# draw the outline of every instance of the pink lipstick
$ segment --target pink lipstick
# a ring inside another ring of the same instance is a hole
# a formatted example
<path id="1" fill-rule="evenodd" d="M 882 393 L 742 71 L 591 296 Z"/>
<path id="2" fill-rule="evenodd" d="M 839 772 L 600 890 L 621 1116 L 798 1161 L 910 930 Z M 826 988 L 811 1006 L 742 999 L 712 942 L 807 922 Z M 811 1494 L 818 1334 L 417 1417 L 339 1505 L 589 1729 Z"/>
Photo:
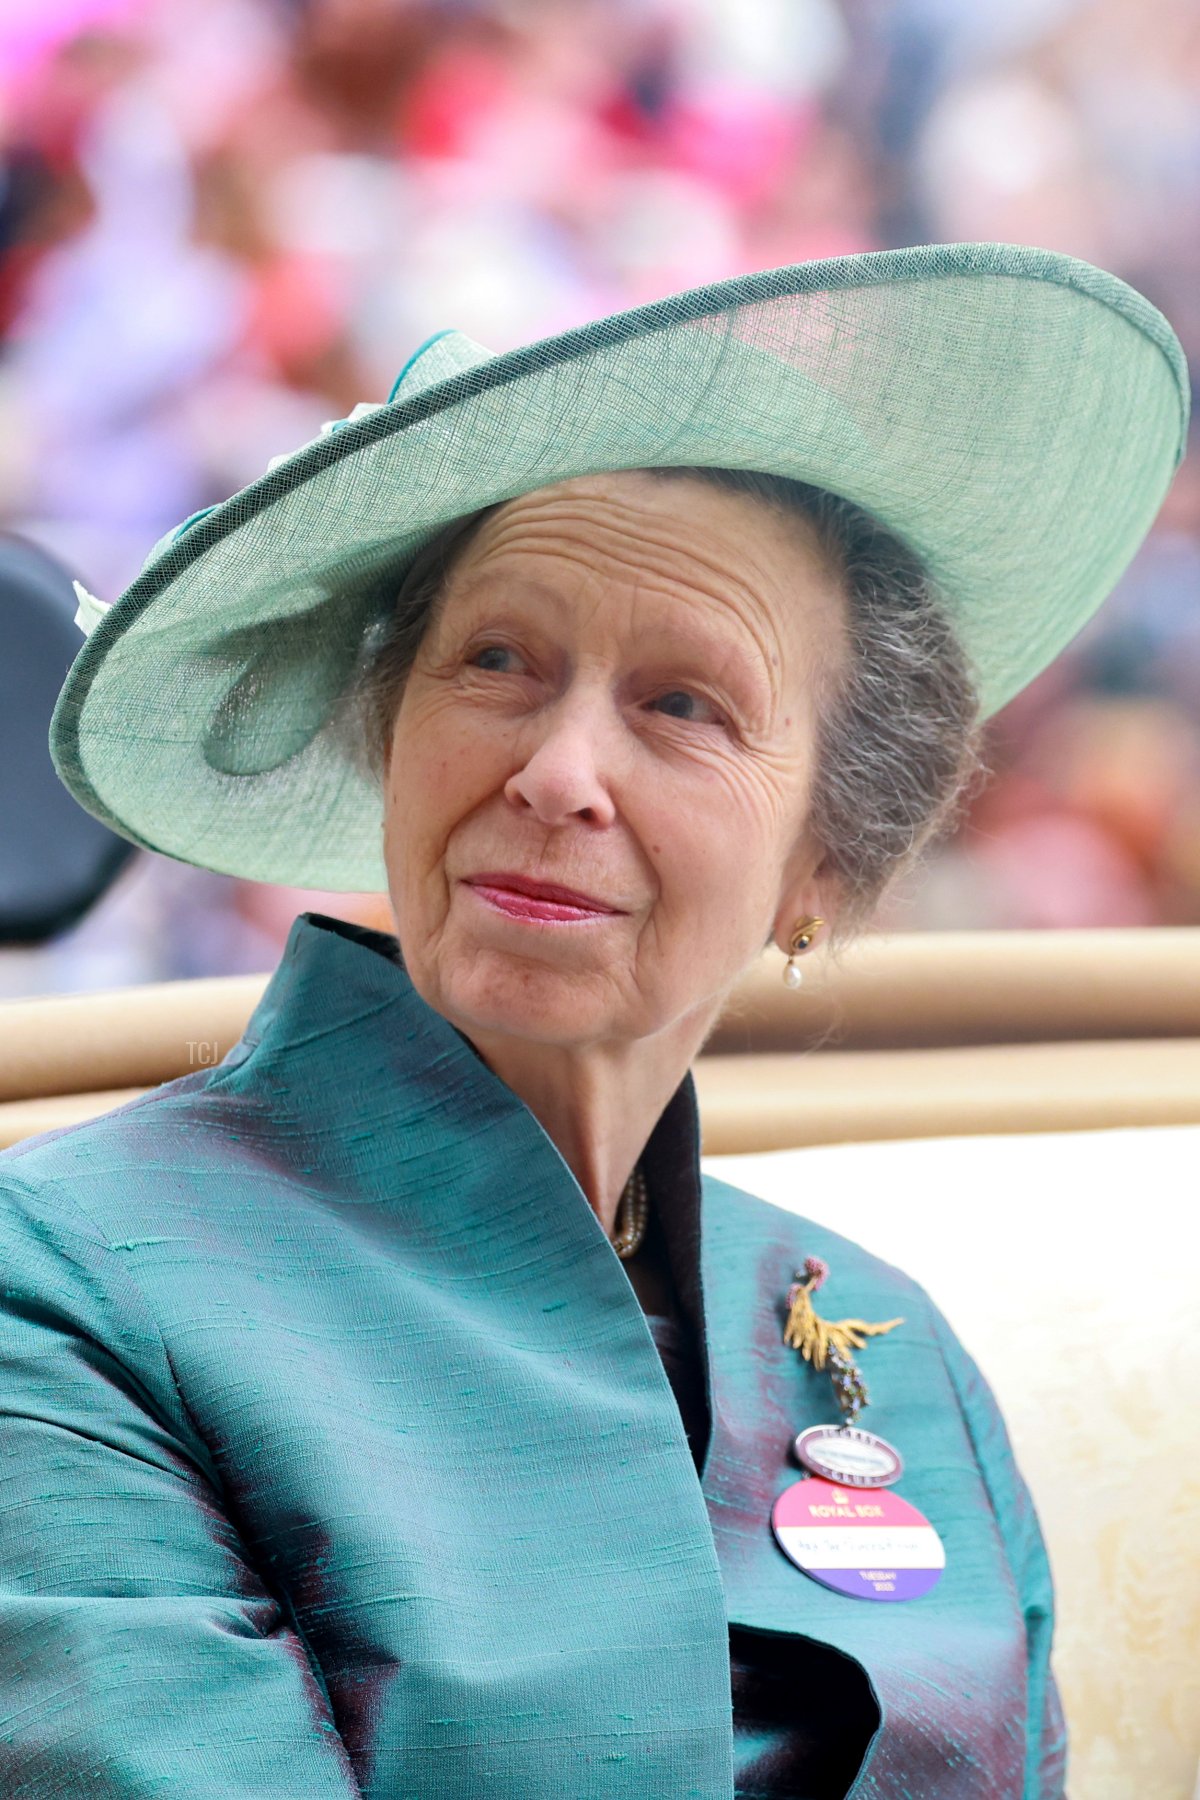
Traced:
<path id="1" fill-rule="evenodd" d="M 509 917 L 530 921 L 557 923 L 580 923 L 618 915 L 619 910 L 593 897 L 554 883 L 539 881 L 510 872 L 488 872 L 466 880 L 466 884 L 487 905 Z"/>

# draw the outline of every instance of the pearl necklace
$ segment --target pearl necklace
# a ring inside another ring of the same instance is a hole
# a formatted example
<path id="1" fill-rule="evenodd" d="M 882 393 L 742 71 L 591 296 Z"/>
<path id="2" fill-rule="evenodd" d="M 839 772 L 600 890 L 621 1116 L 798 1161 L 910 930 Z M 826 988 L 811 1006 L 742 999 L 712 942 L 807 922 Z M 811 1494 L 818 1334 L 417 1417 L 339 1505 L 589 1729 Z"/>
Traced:
<path id="1" fill-rule="evenodd" d="M 633 1171 L 622 1192 L 617 1211 L 617 1231 L 611 1242 L 619 1258 L 626 1261 L 637 1252 L 643 1241 L 648 1219 L 648 1198 L 645 1178 L 639 1164 Z"/>

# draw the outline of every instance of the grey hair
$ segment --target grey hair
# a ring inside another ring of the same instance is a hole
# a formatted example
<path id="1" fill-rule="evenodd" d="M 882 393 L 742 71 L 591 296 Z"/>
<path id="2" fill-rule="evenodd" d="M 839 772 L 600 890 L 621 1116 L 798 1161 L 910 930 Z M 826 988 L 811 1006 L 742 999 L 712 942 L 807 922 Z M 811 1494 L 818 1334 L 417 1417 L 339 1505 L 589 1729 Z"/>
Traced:
<path id="1" fill-rule="evenodd" d="M 836 947 L 864 929 L 886 889 L 957 823 L 964 800 L 983 773 L 977 683 L 936 587 L 918 555 L 864 508 L 830 491 L 775 474 L 688 465 L 637 471 L 661 479 L 693 478 L 729 492 L 746 494 L 785 516 L 805 521 L 841 586 L 846 604 L 847 654 L 839 671 L 817 680 L 817 754 L 809 798 L 808 825 L 825 856 L 838 904 L 825 943 Z M 452 521 L 422 549 L 408 569 L 358 678 L 354 705 L 368 772 L 381 783 L 396 713 L 420 643 L 446 590 L 451 571 L 495 505 Z"/>

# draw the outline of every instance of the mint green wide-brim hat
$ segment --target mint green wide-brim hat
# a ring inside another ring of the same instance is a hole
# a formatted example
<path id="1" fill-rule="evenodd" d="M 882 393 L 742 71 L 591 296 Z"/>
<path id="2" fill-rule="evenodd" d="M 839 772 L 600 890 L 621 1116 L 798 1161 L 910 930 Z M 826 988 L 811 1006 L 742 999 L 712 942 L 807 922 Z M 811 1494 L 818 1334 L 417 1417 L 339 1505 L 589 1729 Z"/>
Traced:
<path id="1" fill-rule="evenodd" d="M 80 589 L 79 622 L 88 634 L 57 701 L 50 746 L 60 778 L 88 811 L 137 844 L 219 872 L 301 887 L 383 892 L 382 800 L 347 732 L 352 684 L 413 555 L 449 520 L 568 477 L 647 466 L 717 465 L 776 473 L 834 490 L 874 514 L 922 557 L 956 623 L 989 716 L 1050 663 L 1106 598 L 1150 528 L 1184 449 L 1188 403 L 1187 367 L 1171 326 L 1142 295 L 1090 264 L 1042 250 L 974 242 L 851 256 L 742 276 L 637 308 L 495 356 L 455 330 L 437 334 L 409 359 L 386 402 L 359 407 L 232 497 L 183 524 L 154 547 L 140 575 L 107 609 Z"/>

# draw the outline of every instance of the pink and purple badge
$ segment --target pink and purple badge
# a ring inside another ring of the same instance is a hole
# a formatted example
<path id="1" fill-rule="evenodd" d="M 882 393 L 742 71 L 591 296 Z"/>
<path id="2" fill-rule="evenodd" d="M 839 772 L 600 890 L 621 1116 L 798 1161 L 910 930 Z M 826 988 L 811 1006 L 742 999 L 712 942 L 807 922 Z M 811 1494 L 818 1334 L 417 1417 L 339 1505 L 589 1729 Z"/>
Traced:
<path id="1" fill-rule="evenodd" d="M 780 1494 L 772 1510 L 772 1529 L 781 1549 L 804 1573 L 830 1589 L 854 1597 L 877 1601 L 906 1601 L 922 1596 L 938 1583 L 945 1566 L 945 1552 L 940 1537 L 921 1512 L 890 1489 L 846 1489 L 816 1476 L 797 1481 Z"/>

